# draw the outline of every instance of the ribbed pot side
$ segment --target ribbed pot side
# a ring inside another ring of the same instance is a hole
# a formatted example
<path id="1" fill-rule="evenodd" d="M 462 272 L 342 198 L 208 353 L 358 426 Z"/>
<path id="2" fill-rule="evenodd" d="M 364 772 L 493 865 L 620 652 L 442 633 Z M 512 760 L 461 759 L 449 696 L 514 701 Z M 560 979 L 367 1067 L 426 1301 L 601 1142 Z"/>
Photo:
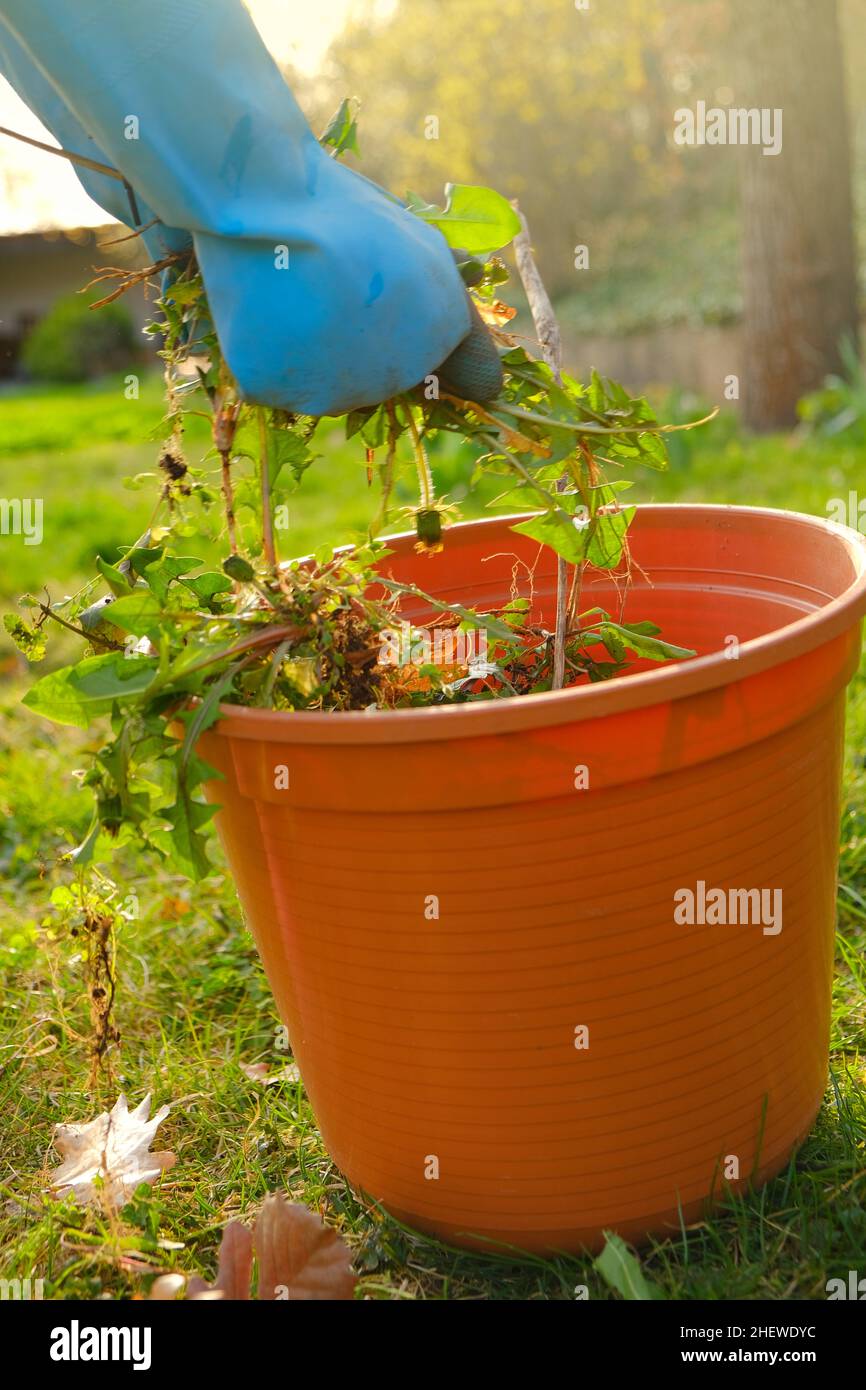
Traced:
<path id="1" fill-rule="evenodd" d="M 236 708 L 202 738 L 202 753 L 225 777 L 210 786 L 219 832 L 325 1143 L 348 1180 L 411 1225 L 457 1244 L 503 1243 L 536 1253 L 598 1247 L 606 1229 L 634 1240 L 696 1219 L 713 1199 L 773 1175 L 807 1134 L 822 1098 L 827 1070 L 845 688 L 856 668 L 866 596 L 866 551 L 860 536 L 812 518 L 748 508 L 662 506 L 640 508 L 630 533 L 634 565 L 624 618 L 656 620 L 668 640 L 698 649 L 698 659 L 635 672 L 615 682 L 546 695 L 443 709 L 347 714 L 286 714 Z M 524 588 L 532 566 L 536 618 L 552 623 L 554 576 L 550 559 L 500 520 L 455 527 L 439 557 L 417 557 L 409 537 L 397 541 L 387 569 L 440 598 L 482 608 L 507 599 L 515 572 Z M 584 583 L 583 606 L 619 611 L 621 579 L 594 572 Z M 715 888 L 740 920 L 721 925 L 705 899 Z M 692 894 L 700 921 L 682 922 L 685 889 Z M 405 616 L 424 621 L 420 604 Z"/>

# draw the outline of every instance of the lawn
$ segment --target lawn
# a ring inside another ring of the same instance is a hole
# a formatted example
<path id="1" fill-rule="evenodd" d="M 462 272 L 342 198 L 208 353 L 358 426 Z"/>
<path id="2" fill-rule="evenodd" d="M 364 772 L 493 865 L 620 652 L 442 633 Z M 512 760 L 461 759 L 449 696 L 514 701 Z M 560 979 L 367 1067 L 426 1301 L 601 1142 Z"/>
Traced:
<path id="1" fill-rule="evenodd" d="M 123 1040 L 95 1094 L 86 1093 L 89 1016 L 79 944 L 50 898 L 70 876 L 57 857 L 85 831 L 89 803 L 74 774 L 90 736 L 41 723 L 18 705 L 27 672 L 7 647 L 0 658 L 0 967 L 4 980 L 0 1038 L 0 1111 L 3 1117 L 0 1223 L 0 1275 L 43 1280 L 46 1298 L 142 1295 L 152 1271 L 176 1269 L 214 1275 L 220 1230 L 229 1219 L 251 1214 L 268 1190 L 284 1190 L 337 1224 L 354 1250 L 362 1294 L 391 1299 L 570 1299 L 577 1284 L 587 1284 L 591 1298 L 615 1297 L 587 1259 L 528 1263 L 456 1252 L 413 1234 L 359 1201 L 327 1157 L 299 1079 L 266 1086 L 248 1078 L 241 1066 L 263 1061 L 282 1069 L 277 1016 L 231 882 L 223 875 L 195 888 L 126 850 L 112 870 L 119 896 L 134 907 L 118 941 L 116 1018 Z M 645 1277 L 668 1299 L 823 1299 L 827 1280 L 861 1268 L 866 1240 L 866 956 L 866 686 L 861 675 L 851 690 L 839 896 L 839 937 L 830 1086 L 815 1130 L 782 1176 L 712 1217 L 640 1252 Z M 145 528 L 152 506 L 152 479 L 129 491 L 122 480 L 154 469 L 161 411 L 159 383 L 145 379 L 138 401 L 126 401 L 120 380 L 84 390 L 44 390 L 0 399 L 3 494 L 44 499 L 44 544 L 27 547 L 21 537 L 0 537 L 0 607 L 9 611 L 22 591 L 70 592 L 89 576 L 96 551 L 110 559 Z M 841 440 L 744 439 L 730 420 L 719 419 L 698 437 L 677 437 L 670 472 L 640 476 L 637 500 L 698 499 L 779 506 L 826 515 L 829 501 L 857 487 L 863 471 L 863 447 Z M 148 1092 L 173 1108 L 155 1144 L 179 1155 L 173 1171 L 111 1221 L 45 1195 L 54 1124 L 87 1119 L 111 1105 L 121 1088 L 135 1104 Z M 326 430 L 318 459 L 290 500 L 290 528 L 282 549 L 292 554 L 362 534 L 375 509 L 362 447 Z M 470 462 L 457 449 L 433 459 L 439 485 L 472 516 L 486 499 L 467 492 Z M 186 443 L 192 458 L 204 452 L 206 433 L 191 429 Z"/>

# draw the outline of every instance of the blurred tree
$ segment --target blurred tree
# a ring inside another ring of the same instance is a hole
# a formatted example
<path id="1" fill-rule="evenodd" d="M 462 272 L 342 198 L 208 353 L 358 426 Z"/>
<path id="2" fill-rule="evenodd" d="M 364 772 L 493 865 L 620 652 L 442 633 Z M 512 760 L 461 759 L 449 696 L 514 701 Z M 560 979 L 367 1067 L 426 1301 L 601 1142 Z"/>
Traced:
<path id="1" fill-rule="evenodd" d="M 321 75 L 291 80 L 319 129 L 346 94 L 360 98 L 361 170 L 400 195 L 410 188 L 438 202 L 446 179 L 490 184 L 520 201 L 532 228 L 540 265 L 573 344 L 571 365 L 582 372 L 593 363 L 579 359 L 581 334 L 622 333 L 660 324 L 729 322 L 742 314 L 742 278 L 738 264 L 742 225 L 737 173 L 741 154 L 746 162 L 747 287 L 752 353 L 744 376 L 756 413 L 765 390 L 761 361 L 788 339 L 803 344 L 799 367 L 787 367 L 785 419 L 798 392 L 812 386 L 836 359 L 812 332 L 824 312 L 818 283 L 825 263 L 833 268 L 827 341 L 852 322 L 850 210 L 837 203 L 847 160 L 834 0 L 617 0 L 617 5 L 590 0 L 586 11 L 565 0 L 394 0 L 357 0 L 349 26 L 332 47 Z M 783 155 L 771 159 L 754 150 L 677 146 L 673 139 L 676 110 L 702 100 L 710 107 L 785 105 Z M 838 0 L 845 26 L 845 57 L 859 152 L 858 191 L 866 216 L 866 0 Z M 781 279 L 785 226 L 794 261 L 816 281 L 806 296 Z M 755 95 L 745 102 L 747 75 L 737 72 L 742 49 L 749 49 Z M 757 196 L 762 183 L 774 189 L 770 220 Z M 778 98 L 769 98 L 777 69 L 790 75 Z M 575 247 L 588 247 L 589 269 L 575 267 Z M 792 319 L 797 300 L 810 328 L 806 335 Z M 761 241 L 772 222 L 774 241 Z M 669 376 L 662 360 L 657 377 Z"/>
<path id="2" fill-rule="evenodd" d="M 445 180 L 489 183 L 520 200 L 529 221 L 547 282 L 561 293 L 584 287 L 575 265 L 575 246 L 588 246 L 590 274 L 608 274 L 646 255 L 663 263 L 665 233 L 703 215 L 708 189 L 725 187 L 729 206 L 734 198 L 731 171 L 718 161 L 693 162 L 689 169 L 672 142 L 672 114 L 684 86 L 696 81 L 716 47 L 727 0 L 619 0 L 615 11 L 593 0 L 585 11 L 568 0 L 401 0 L 383 19 L 375 4 L 359 11 L 330 52 L 324 76 L 307 85 L 304 103 L 321 122 L 344 94 L 357 95 L 362 103 L 360 130 L 363 171 L 401 194 L 409 187 L 438 202 Z"/>
<path id="3" fill-rule="evenodd" d="M 783 110 L 782 153 L 768 158 L 755 146 L 741 150 L 743 217 L 742 244 L 744 299 L 742 396 L 745 419 L 755 429 L 779 428 L 795 422 L 798 397 L 818 385 L 826 374 L 841 369 L 840 346 L 846 335 L 856 341 L 858 326 L 857 284 L 849 134 L 837 0 L 823 0 L 819 8 L 810 0 L 732 0 L 732 41 L 741 63 L 736 105 Z"/>

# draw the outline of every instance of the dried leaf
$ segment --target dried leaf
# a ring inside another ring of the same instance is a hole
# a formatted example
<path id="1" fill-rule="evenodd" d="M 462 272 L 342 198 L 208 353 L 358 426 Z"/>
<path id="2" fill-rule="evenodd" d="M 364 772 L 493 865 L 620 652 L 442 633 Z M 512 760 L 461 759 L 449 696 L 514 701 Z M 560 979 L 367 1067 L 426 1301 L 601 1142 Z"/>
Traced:
<path id="1" fill-rule="evenodd" d="M 337 1233 L 324 1225 L 319 1217 L 302 1205 L 288 1202 L 282 1194 L 270 1194 L 265 1201 L 254 1228 L 254 1242 L 258 1263 L 258 1299 L 319 1300 L 352 1300 L 356 1280 L 351 1268 L 349 1250 Z"/>
<path id="2" fill-rule="evenodd" d="M 212 1287 L 198 1275 L 165 1274 L 154 1281 L 149 1297 L 155 1301 L 174 1300 L 185 1285 L 185 1300 L 220 1299 L 245 1301 L 250 1299 L 253 1249 L 258 1263 L 257 1300 L 352 1300 L 356 1279 L 352 1271 L 348 1248 L 336 1232 L 324 1225 L 318 1215 L 299 1204 L 289 1203 L 282 1194 L 270 1194 L 265 1200 L 252 1233 L 241 1222 L 231 1221 L 224 1229 L 220 1250 L 218 1276 Z"/>
<path id="3" fill-rule="evenodd" d="M 189 1278 L 187 1285 L 186 1300 L 191 1301 L 221 1300 L 223 1296 L 222 1291 L 215 1287 L 210 1286 L 199 1275 L 194 1275 Z"/>
<path id="4" fill-rule="evenodd" d="M 264 1081 L 269 1071 L 269 1064 L 264 1062 L 251 1063 L 245 1063 L 241 1062 L 240 1068 L 249 1081 Z"/>
<path id="5" fill-rule="evenodd" d="M 184 1275 L 177 1273 L 170 1273 L 159 1276 L 154 1282 L 149 1293 L 149 1299 L 153 1301 L 173 1301 L 186 1286 L 186 1279 Z"/>
<path id="6" fill-rule="evenodd" d="M 121 1094 L 110 1113 L 104 1112 L 92 1121 L 82 1124 L 60 1124 L 55 1128 L 54 1145 L 65 1161 L 51 1173 L 51 1187 L 58 1192 L 72 1192 L 78 1200 L 88 1202 L 103 1199 L 115 1207 L 121 1206 L 141 1183 L 153 1183 L 159 1175 L 174 1165 L 177 1156 L 171 1152 L 150 1152 L 149 1147 L 159 1126 L 171 1110 L 167 1104 L 149 1119 L 151 1096 L 147 1096 L 135 1110 L 129 1111 L 125 1095 Z M 103 1181 L 100 1188 L 94 1184 L 98 1177 Z"/>
<path id="7" fill-rule="evenodd" d="M 191 903 L 180 897 L 167 896 L 163 898 L 160 908 L 160 915 L 163 920 L 167 918 L 178 920 L 191 912 Z"/>
<path id="8" fill-rule="evenodd" d="M 248 1228 L 238 1221 L 232 1221 L 225 1227 L 220 1248 L 218 1273 L 215 1288 L 219 1290 L 225 1299 L 236 1300 L 249 1300 L 252 1269 L 252 1235 Z"/>
<path id="9" fill-rule="evenodd" d="M 495 300 L 491 302 L 477 301 L 476 306 L 480 316 L 485 323 L 491 326 L 500 328 L 513 319 L 518 312 L 515 308 L 500 300 Z"/>
<path id="10" fill-rule="evenodd" d="M 212 1288 L 199 1276 L 193 1276 L 188 1279 L 186 1275 L 178 1273 L 163 1274 L 153 1281 L 148 1297 L 150 1301 L 177 1301 L 179 1296 L 185 1301 L 222 1301 L 223 1293 L 216 1287 Z"/>
<path id="11" fill-rule="evenodd" d="M 296 1063 L 289 1063 L 276 1071 L 270 1071 L 269 1064 L 261 1062 L 252 1064 L 240 1063 L 240 1068 L 250 1081 L 258 1082 L 266 1086 L 270 1086 L 284 1082 L 296 1085 L 300 1080 L 300 1073 Z"/>

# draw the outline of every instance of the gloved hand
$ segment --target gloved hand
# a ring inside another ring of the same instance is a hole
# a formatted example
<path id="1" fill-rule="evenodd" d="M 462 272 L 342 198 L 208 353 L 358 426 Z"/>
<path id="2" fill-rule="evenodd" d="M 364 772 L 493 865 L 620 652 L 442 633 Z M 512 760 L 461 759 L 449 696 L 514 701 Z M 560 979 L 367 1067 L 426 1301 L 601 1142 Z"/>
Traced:
<path id="1" fill-rule="evenodd" d="M 65 148 L 115 166 L 135 190 L 142 224 L 156 215 L 163 223 L 143 236 L 154 258 L 193 240 L 223 353 L 246 399 L 307 414 L 335 414 L 380 401 L 417 384 L 440 366 L 452 389 L 477 398 L 495 393 L 502 376 L 493 344 L 472 317 L 465 289 L 443 237 L 368 180 L 341 165 L 320 147 L 240 0 L 74 0 L 0 0 L 0 70 Z M 76 166 L 81 181 L 94 199 L 120 220 L 131 221 L 122 184 Z"/>

